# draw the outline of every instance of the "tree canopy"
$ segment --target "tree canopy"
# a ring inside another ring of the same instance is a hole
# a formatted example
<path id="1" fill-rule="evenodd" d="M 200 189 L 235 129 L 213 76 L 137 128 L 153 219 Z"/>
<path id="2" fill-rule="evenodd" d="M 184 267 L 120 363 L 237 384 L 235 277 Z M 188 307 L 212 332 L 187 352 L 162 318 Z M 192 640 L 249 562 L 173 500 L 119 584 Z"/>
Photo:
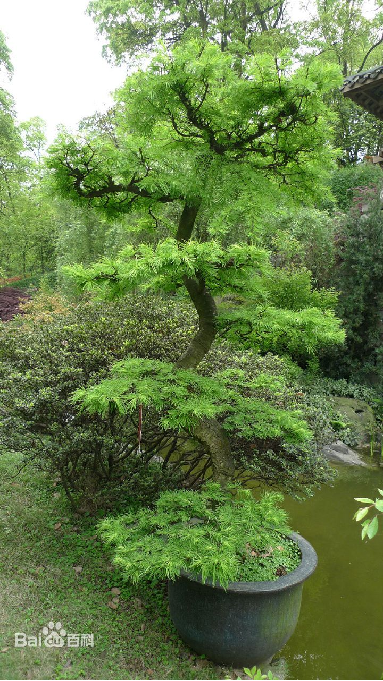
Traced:
<path id="1" fill-rule="evenodd" d="M 161 0 L 153 3 L 146 0 L 93 0 L 89 3 L 88 11 L 95 21 L 99 31 L 107 42 L 104 52 L 109 59 L 114 59 L 118 62 L 135 58 L 138 53 L 153 51 L 162 40 L 169 46 L 173 46 L 182 39 L 193 38 L 208 40 L 219 45 L 222 51 L 228 49 L 241 55 L 261 51 L 259 35 L 268 34 L 263 46 L 277 40 L 281 46 L 280 32 L 286 25 L 285 16 L 286 0 L 245 0 L 241 2 L 233 2 L 229 0 Z"/>
<path id="2" fill-rule="evenodd" d="M 279 56 L 284 49 L 293 50 L 295 61 L 306 62 L 312 58 L 328 64 L 337 64 L 344 77 L 381 63 L 383 57 L 382 24 L 382 13 L 379 1 L 373 12 L 367 10 L 363 0 L 315 0 L 307 6 L 304 14 L 297 7 L 297 3 L 287 0 L 246 0 L 239 2 L 224 0 L 209 0 L 188 2 L 169 0 L 152 3 L 141 0 L 92 0 L 87 8 L 105 42 L 104 52 L 109 60 L 133 64 L 143 58 L 147 64 L 147 53 L 155 51 L 161 43 L 170 48 L 185 38 L 202 38 L 218 45 L 222 51 L 229 50 L 240 59 L 247 55 L 263 53 Z M 325 97 L 338 117 L 335 144 L 342 151 L 340 158 L 345 162 L 355 163 L 363 153 L 375 153 L 383 144 L 382 123 L 350 101 L 344 99 L 338 88 L 334 87 Z"/>
<path id="3" fill-rule="evenodd" d="M 208 42 L 192 40 L 168 53 L 164 51 L 159 52 L 147 70 L 141 70 L 129 77 L 116 96 L 116 109 L 112 136 L 102 129 L 76 136 L 62 134 L 53 148 L 49 164 L 55 171 L 57 186 L 63 194 L 90 200 L 111 214 L 129 211 L 132 206 L 161 204 L 181 201 L 189 204 L 214 203 L 214 213 L 221 206 L 228 191 L 231 202 L 238 205 L 250 186 L 253 197 L 260 189 L 264 199 L 266 190 L 279 201 L 290 192 L 312 193 L 315 189 L 312 183 L 331 167 L 332 152 L 330 142 L 331 115 L 322 100 L 323 93 L 341 81 L 334 66 L 319 67 L 314 63 L 295 70 L 287 58 L 276 61 L 266 54 L 248 58 L 238 73 L 235 56 Z"/>

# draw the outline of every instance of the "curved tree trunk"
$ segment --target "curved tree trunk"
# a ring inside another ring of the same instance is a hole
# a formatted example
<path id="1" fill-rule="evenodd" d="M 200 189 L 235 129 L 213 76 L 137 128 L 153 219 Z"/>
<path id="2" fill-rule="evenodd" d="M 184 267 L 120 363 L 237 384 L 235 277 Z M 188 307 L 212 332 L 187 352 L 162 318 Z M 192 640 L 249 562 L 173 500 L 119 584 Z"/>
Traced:
<path id="1" fill-rule="evenodd" d="M 233 478 L 235 471 L 234 461 L 232 456 L 230 442 L 221 424 L 215 419 L 202 419 L 194 430 L 194 435 L 197 440 L 208 449 L 211 458 L 213 470 L 213 479 L 225 487 Z"/>
<path id="2" fill-rule="evenodd" d="M 202 278 L 196 279 L 184 276 L 183 282 L 198 313 L 199 325 L 198 331 L 190 343 L 186 351 L 176 363 L 178 368 L 195 368 L 200 362 L 210 349 L 216 335 L 217 325 L 217 310 L 214 299 L 210 292 L 206 289 L 205 284 Z"/>
<path id="3" fill-rule="evenodd" d="M 199 326 L 197 333 L 191 341 L 186 351 L 176 363 L 176 368 L 196 368 L 200 362 L 209 351 L 216 335 L 217 329 L 217 308 L 213 297 L 206 287 L 203 277 L 197 274 L 197 277 L 184 277 L 183 281 L 198 314 Z M 209 452 L 211 458 L 213 470 L 213 479 L 224 485 L 231 480 L 235 469 L 228 438 L 220 423 L 215 419 L 205 419 L 201 420 L 195 428 L 193 433 L 196 439 L 204 445 Z M 190 205 L 186 204 L 181 215 L 176 238 L 180 243 L 188 241 L 191 237 L 198 212 L 199 204 Z"/>

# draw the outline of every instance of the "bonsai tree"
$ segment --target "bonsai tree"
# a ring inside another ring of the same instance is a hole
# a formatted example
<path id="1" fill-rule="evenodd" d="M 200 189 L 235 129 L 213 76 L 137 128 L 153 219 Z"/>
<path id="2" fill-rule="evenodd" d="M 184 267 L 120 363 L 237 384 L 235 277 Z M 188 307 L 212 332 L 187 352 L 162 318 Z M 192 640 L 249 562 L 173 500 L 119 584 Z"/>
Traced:
<path id="1" fill-rule="evenodd" d="M 165 491 L 156 502 L 154 510 L 145 509 L 116 517 L 106 518 L 100 525 L 101 533 L 106 542 L 115 547 L 114 561 L 131 581 L 136 582 L 147 579 L 175 579 L 185 570 L 205 580 L 210 579 L 214 585 L 218 581 L 225 589 L 230 581 L 273 581 L 296 568 L 302 559 L 299 548 L 292 538 L 285 536 L 290 532 L 285 511 L 279 505 L 283 497 L 275 492 L 268 492 L 257 502 L 250 491 L 233 486 L 223 489 L 218 483 L 207 483 L 200 492 L 189 490 Z"/>
<path id="2" fill-rule="evenodd" d="M 237 465 L 228 435 L 251 443 L 257 438 L 266 443 L 284 443 L 284 460 L 275 455 L 275 466 L 288 467 L 289 448 L 309 441 L 311 433 L 299 409 L 286 409 L 277 398 L 285 389 L 284 378 L 265 374 L 249 377 L 244 369 L 220 370 L 209 376 L 198 371 L 216 338 L 229 338 L 233 348 L 254 348 L 293 354 L 304 363 L 326 346 L 342 342 L 343 334 L 333 312 L 334 294 L 312 290 L 309 284 L 300 295 L 295 276 L 285 272 L 282 283 L 287 295 L 281 294 L 278 276 L 260 242 L 263 214 L 323 192 L 321 178 L 333 162 L 329 137 L 330 119 L 321 95 L 339 82 L 335 68 L 312 63 L 295 69 L 289 57 L 235 50 L 194 34 L 183 39 L 170 49 L 160 48 L 147 68 L 131 74 L 116 95 L 115 109 L 106 116 L 90 119 L 77 136 L 62 132 L 51 149 L 49 163 L 57 187 L 61 194 L 78 202 L 89 202 L 111 218 L 134 211 L 137 221 L 157 230 L 150 243 L 126 246 L 117 259 L 106 259 L 88 268 L 77 266 L 70 270 L 83 290 L 95 290 L 101 296 L 114 298 L 139 289 L 188 295 L 198 315 L 198 328 L 185 352 L 170 362 L 131 357 L 116 364 L 109 379 L 76 393 L 74 399 L 92 413 L 157 411 L 163 427 L 186 432 L 203 446 L 217 482 L 228 483 Z M 247 461 L 251 464 L 251 446 L 247 451 Z M 273 402 L 262 399 L 272 394 Z"/>
<path id="3" fill-rule="evenodd" d="M 206 483 L 201 491 L 181 490 L 164 492 L 156 502 L 153 510 L 148 508 L 119 517 L 105 519 L 101 524 L 102 535 L 114 548 L 114 561 L 128 579 L 134 582 L 168 578 L 170 616 L 181 638 L 194 650 L 217 662 L 238 666 L 265 665 L 293 634 L 299 614 L 303 583 L 315 570 L 317 563 L 316 553 L 309 543 L 297 534 L 287 535 L 286 515 L 279 505 L 281 494 L 267 492 L 257 502 L 250 491 L 229 484 L 224 490 L 218 483 Z"/>

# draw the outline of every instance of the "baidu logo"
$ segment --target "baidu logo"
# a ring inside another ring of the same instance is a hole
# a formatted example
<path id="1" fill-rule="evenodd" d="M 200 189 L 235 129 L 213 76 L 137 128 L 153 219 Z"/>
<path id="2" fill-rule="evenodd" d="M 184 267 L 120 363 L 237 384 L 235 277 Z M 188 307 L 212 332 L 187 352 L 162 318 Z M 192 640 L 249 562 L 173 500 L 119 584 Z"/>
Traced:
<path id="1" fill-rule="evenodd" d="M 16 648 L 27 647 L 44 647 L 48 648 L 79 647 L 94 647 L 94 635 L 88 633 L 84 634 L 72 633 L 67 633 L 60 621 L 56 622 L 50 621 L 47 626 L 44 626 L 37 636 L 32 636 L 19 632 L 15 633 L 15 640 L 14 644 Z"/>

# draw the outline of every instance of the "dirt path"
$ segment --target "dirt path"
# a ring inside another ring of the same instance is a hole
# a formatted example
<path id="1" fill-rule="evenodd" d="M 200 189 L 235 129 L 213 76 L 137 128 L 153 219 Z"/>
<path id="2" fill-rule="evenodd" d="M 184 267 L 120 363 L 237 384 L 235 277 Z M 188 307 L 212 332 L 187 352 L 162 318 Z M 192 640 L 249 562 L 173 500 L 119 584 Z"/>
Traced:
<path id="1" fill-rule="evenodd" d="M 24 300 L 30 296 L 23 291 L 19 289 L 15 288 L 4 287 L 0 289 L 0 321 L 7 321 L 11 319 L 20 312 L 19 308 L 19 304 L 20 300 Z"/>

